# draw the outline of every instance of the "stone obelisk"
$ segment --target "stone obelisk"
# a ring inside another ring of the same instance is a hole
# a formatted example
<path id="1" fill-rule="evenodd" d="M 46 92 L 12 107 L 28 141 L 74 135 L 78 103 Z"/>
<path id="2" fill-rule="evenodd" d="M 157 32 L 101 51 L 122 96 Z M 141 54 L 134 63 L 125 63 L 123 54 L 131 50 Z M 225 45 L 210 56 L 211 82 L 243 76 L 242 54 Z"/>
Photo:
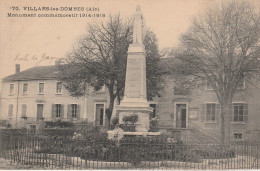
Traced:
<path id="1" fill-rule="evenodd" d="M 145 26 L 144 19 L 139 6 L 137 6 L 134 18 L 133 33 L 133 43 L 129 45 L 128 51 L 125 86 L 124 97 L 119 106 L 117 106 L 117 112 L 119 115 L 119 123 L 123 123 L 122 119 L 125 115 L 138 114 L 138 120 L 136 124 L 136 132 L 147 132 L 149 129 L 149 122 L 150 114 L 154 108 L 149 107 L 149 103 L 147 101 L 146 78 L 146 67 L 145 48 L 143 43 L 145 35 Z"/>

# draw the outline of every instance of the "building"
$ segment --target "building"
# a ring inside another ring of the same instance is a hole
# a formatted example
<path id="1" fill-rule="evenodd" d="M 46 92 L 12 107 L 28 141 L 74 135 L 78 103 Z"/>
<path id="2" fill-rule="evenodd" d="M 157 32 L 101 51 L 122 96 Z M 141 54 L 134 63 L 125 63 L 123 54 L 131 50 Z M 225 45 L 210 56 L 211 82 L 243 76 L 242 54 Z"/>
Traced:
<path id="1" fill-rule="evenodd" d="M 30 128 L 37 128 L 41 127 L 43 121 L 51 121 L 56 120 L 69 121 L 77 123 L 87 120 L 89 122 L 95 122 L 96 125 L 105 126 L 105 109 L 107 102 L 105 89 L 102 90 L 86 97 L 75 98 L 70 96 L 69 93 L 58 80 L 58 64 L 51 66 L 39 66 L 20 72 L 20 65 L 16 65 L 16 73 L 4 78 L 2 83 L 1 102 L 1 117 L 7 119 L 14 129 L 23 127 Z"/>
<path id="2" fill-rule="evenodd" d="M 160 132 L 170 133 L 174 133 L 182 139 L 193 141 L 196 139 L 199 141 L 203 138 L 207 137 L 207 140 L 215 141 L 219 140 L 221 126 L 220 105 L 213 89 L 205 82 L 205 86 L 197 87 L 190 96 L 185 96 L 180 90 L 176 88 L 172 77 L 167 77 L 167 84 L 165 88 L 161 93 L 161 98 L 154 98 L 154 103 L 156 107 L 156 114 L 159 118 L 159 128 Z M 231 141 L 242 141 L 240 140 L 260 141 L 260 128 L 258 125 L 260 122 L 260 81 L 256 81 L 250 80 L 250 82 L 244 81 L 242 82 L 237 90 L 233 99 L 232 113 L 230 115 L 231 124 L 230 137 Z M 166 63 L 170 63 L 169 59 L 164 59 Z"/>
<path id="3" fill-rule="evenodd" d="M 39 66 L 20 72 L 19 65 L 16 65 L 16 73 L 3 79 L 1 97 L 1 117 L 7 118 L 14 127 L 23 127 L 32 128 L 39 127 L 43 121 L 58 120 L 70 121 L 76 123 L 85 120 L 92 122 L 98 126 L 105 126 L 107 122 L 105 114 L 105 109 L 108 104 L 108 95 L 104 88 L 100 92 L 96 92 L 85 97 L 77 98 L 71 97 L 68 92 L 57 79 L 58 69 L 57 65 L 49 66 Z M 161 93 L 162 96 L 148 103 L 155 109 L 151 116 L 159 118 L 158 128 L 161 133 L 173 134 L 181 139 L 193 141 L 202 139 L 206 137 L 207 140 L 215 141 L 220 135 L 220 106 L 216 96 L 212 88 L 205 82 L 205 86 L 199 87 L 189 96 L 184 95 L 174 87 L 173 78 L 168 77 L 166 87 Z M 258 125 L 260 122 L 260 90 L 256 85 L 260 85 L 258 81 L 253 85 L 244 81 L 235 95 L 233 102 L 233 111 L 230 116 L 232 121 L 230 134 L 231 140 L 260 140 L 260 128 Z M 171 60 L 166 58 L 164 62 L 171 64 Z"/>

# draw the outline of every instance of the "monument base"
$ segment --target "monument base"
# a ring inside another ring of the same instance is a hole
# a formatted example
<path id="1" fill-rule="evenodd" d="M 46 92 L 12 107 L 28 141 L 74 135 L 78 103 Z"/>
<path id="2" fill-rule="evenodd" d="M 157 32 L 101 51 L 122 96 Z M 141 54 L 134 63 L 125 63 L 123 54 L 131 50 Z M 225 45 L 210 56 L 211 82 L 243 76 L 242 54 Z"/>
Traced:
<path id="1" fill-rule="evenodd" d="M 159 132 L 124 132 L 124 136 L 158 136 L 162 134 Z M 111 130 L 106 132 L 108 133 L 108 134 L 112 132 Z"/>
<path id="2" fill-rule="evenodd" d="M 150 114 L 153 110 L 154 109 L 150 107 L 138 106 L 125 106 L 119 105 L 121 106 L 117 106 L 117 113 L 119 117 L 119 124 L 124 124 L 123 119 L 124 116 L 127 116 L 135 114 L 138 115 L 138 120 L 136 124 L 136 132 L 149 132 Z"/>

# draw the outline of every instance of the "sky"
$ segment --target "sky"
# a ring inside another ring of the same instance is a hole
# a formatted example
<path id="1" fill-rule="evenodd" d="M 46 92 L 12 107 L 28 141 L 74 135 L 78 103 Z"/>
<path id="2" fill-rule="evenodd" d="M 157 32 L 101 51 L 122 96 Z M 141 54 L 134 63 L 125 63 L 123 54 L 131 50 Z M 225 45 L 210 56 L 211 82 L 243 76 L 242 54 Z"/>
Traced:
<path id="1" fill-rule="evenodd" d="M 147 27 L 157 35 L 160 50 L 167 47 L 177 47 L 180 35 L 186 31 L 190 25 L 193 17 L 202 14 L 209 7 L 215 4 L 220 4 L 222 0 L 133 0 L 10 0 L 0 0 L 0 79 L 9 75 L 14 74 L 15 70 L 15 64 L 21 64 L 21 71 L 25 70 L 34 66 L 45 65 L 50 65 L 54 64 L 55 59 L 66 57 L 66 53 L 70 52 L 81 36 L 87 33 L 87 24 L 91 22 L 103 21 L 105 22 L 110 14 L 120 13 L 124 17 L 128 17 L 133 16 L 137 5 L 140 5 L 145 21 Z M 74 14 L 78 14 L 78 17 L 70 18 L 26 17 L 8 17 L 8 12 L 13 15 L 20 14 L 48 14 L 53 13 Z M 66 11 L 26 11 L 24 7 L 50 7 L 62 9 L 66 9 L 66 7 L 79 7 L 85 11 L 74 11 L 70 12 Z M 105 14 L 105 17 L 79 17 L 80 14 Z M 90 7 L 99 8 L 99 11 L 91 12 L 85 10 Z M 260 7 L 260 2 L 250 0 Z"/>

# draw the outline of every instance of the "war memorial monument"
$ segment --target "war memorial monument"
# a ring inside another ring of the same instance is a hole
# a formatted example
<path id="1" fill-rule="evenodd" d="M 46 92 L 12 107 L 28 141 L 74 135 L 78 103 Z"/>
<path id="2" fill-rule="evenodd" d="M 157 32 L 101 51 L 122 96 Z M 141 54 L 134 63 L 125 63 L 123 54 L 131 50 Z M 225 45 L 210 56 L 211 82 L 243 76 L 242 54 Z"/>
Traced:
<path id="1" fill-rule="evenodd" d="M 146 78 L 146 65 L 145 48 L 143 43 L 146 32 L 145 24 L 144 19 L 139 6 L 137 6 L 134 18 L 133 31 L 133 43 L 129 45 L 128 52 L 126 74 L 125 87 L 123 100 L 121 101 L 120 105 L 116 107 L 116 111 L 119 118 L 119 123 L 122 124 L 123 122 L 123 117 L 128 115 L 132 115 L 134 114 L 138 116 L 138 120 L 136 124 L 136 133 L 133 135 L 141 135 L 149 131 L 149 124 L 150 114 L 153 110 L 153 108 L 149 107 L 149 103 L 147 101 Z"/>

